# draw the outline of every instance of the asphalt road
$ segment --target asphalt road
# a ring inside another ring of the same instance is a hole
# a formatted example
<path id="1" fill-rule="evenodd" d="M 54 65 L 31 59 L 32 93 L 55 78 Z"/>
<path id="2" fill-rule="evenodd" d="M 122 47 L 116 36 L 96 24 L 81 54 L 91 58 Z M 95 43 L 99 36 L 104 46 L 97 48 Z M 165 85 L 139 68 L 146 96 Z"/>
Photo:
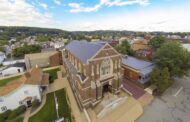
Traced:
<path id="1" fill-rule="evenodd" d="M 136 121 L 139 122 L 190 122 L 190 78 L 188 77 L 184 77 L 186 78 L 176 78 L 174 84 L 160 97 L 155 97 L 155 98 L 152 103 L 145 107 L 143 115 Z"/>

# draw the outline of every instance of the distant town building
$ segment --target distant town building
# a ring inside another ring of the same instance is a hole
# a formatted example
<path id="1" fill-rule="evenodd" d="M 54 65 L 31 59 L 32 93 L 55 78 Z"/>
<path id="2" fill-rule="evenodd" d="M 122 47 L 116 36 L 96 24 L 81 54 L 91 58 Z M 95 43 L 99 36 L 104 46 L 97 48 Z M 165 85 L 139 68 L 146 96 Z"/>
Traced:
<path id="1" fill-rule="evenodd" d="M 49 81 L 49 74 L 43 73 L 41 69 L 37 68 L 33 68 L 33 69 L 28 72 L 27 72 L 22 76 L 19 78 L 15 80 L 11 81 L 5 85 L 1 87 L 0 88 L 0 113 L 2 113 L 8 110 L 12 110 L 22 105 L 25 105 L 26 107 L 30 107 L 32 103 L 35 99 L 38 99 L 40 102 L 42 98 L 42 91 L 48 87 Z"/>
<path id="2" fill-rule="evenodd" d="M 178 40 L 182 39 L 181 36 L 177 35 L 168 35 L 167 38 L 170 39 Z"/>
<path id="3" fill-rule="evenodd" d="M 57 66 L 61 64 L 62 61 L 60 60 L 62 60 L 61 55 L 62 54 L 56 51 L 51 52 L 50 50 L 50 52 L 36 53 L 30 54 L 26 54 L 25 57 L 25 62 L 27 70 L 28 70 L 37 66 L 42 68 L 45 67 Z"/>
<path id="4" fill-rule="evenodd" d="M 112 40 L 107 42 L 113 47 L 117 46 L 119 43 L 119 41 Z"/>
<path id="5" fill-rule="evenodd" d="M 139 58 L 150 60 L 152 60 L 154 55 L 154 51 L 151 49 L 140 49 L 136 51 L 135 52 L 135 56 Z"/>
<path id="6" fill-rule="evenodd" d="M 182 46 L 190 52 L 190 44 L 182 44 Z"/>
<path id="7" fill-rule="evenodd" d="M 71 41 L 66 47 L 63 51 L 63 56 L 64 54 L 63 60 L 65 68 L 68 73 L 69 77 L 68 77 L 75 95 L 78 102 L 81 107 L 85 107 L 94 106 L 101 101 L 104 96 L 105 93 L 109 91 L 114 94 L 118 93 L 120 91 L 120 87 L 122 78 L 121 57 L 121 55 L 111 46 L 107 43 L 103 42 L 96 42 L 76 41 Z"/>
<path id="8" fill-rule="evenodd" d="M 148 49 L 149 47 L 148 42 L 150 41 L 148 40 L 143 39 L 141 40 L 137 39 L 139 40 L 134 40 L 133 44 L 132 42 L 131 44 L 131 48 L 134 52 L 135 51 L 142 49 Z"/>
<path id="9" fill-rule="evenodd" d="M 65 43 L 61 41 L 59 42 L 55 42 L 54 44 L 54 48 L 57 49 L 63 48 L 65 45 Z"/>

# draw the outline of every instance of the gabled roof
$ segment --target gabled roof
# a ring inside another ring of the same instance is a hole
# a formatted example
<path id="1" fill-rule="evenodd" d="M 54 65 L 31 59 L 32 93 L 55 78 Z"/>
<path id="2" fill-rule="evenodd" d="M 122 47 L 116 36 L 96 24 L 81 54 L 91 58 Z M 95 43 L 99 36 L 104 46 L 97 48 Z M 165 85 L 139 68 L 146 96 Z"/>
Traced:
<path id="1" fill-rule="evenodd" d="M 71 41 L 66 47 L 67 51 L 68 50 L 80 60 L 84 63 L 86 64 L 88 59 L 89 59 L 95 55 L 98 51 L 99 50 L 107 43 L 98 43 L 92 42 L 82 41 L 78 41 L 74 40 L 76 41 Z"/>

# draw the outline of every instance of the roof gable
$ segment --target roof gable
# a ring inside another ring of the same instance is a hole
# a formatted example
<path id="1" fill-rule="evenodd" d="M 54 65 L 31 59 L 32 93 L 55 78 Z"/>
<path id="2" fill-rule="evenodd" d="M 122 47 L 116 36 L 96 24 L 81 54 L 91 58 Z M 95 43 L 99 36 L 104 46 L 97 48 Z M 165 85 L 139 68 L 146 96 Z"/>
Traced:
<path id="1" fill-rule="evenodd" d="M 102 58 L 106 56 L 111 56 L 120 55 L 112 46 L 107 43 L 90 59 L 95 59 Z"/>

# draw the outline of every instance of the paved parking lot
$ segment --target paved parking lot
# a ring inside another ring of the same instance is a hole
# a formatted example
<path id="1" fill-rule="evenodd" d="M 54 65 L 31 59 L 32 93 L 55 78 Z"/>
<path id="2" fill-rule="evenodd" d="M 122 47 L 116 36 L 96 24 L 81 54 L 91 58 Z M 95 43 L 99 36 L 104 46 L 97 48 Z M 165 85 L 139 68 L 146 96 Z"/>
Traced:
<path id="1" fill-rule="evenodd" d="M 155 98 L 152 103 L 145 107 L 143 115 L 139 118 L 137 122 L 190 122 L 190 78 L 184 77 L 186 78 L 177 78 L 175 79 L 175 83 L 160 97 L 155 97 Z"/>

